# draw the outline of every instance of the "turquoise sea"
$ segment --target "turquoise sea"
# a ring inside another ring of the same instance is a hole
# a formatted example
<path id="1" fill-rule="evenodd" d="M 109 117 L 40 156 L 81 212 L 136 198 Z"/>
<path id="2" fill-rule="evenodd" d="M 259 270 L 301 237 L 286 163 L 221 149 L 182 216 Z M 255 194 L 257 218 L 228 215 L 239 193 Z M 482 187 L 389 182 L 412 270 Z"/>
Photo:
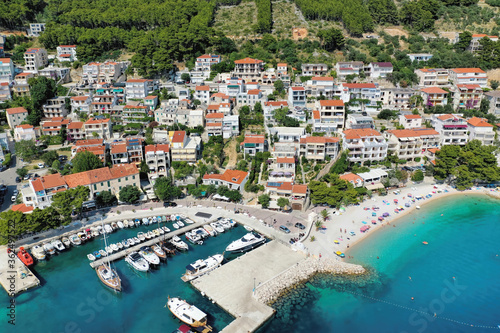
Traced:
<path id="1" fill-rule="evenodd" d="M 102 285 L 94 270 L 90 268 L 87 254 L 103 247 L 101 240 L 95 240 L 53 257 L 49 261 L 35 265 L 33 269 L 44 285 L 20 295 L 16 299 L 16 327 L 7 324 L 6 307 L 9 303 L 9 299 L 4 291 L 0 291 L 0 303 L 3 309 L 0 326 L 0 332 L 63 332 L 67 333 L 92 332 L 172 332 L 181 325 L 164 306 L 169 296 L 183 298 L 209 314 L 209 324 L 218 332 L 234 319 L 216 305 L 211 303 L 187 283 L 182 282 L 180 278 L 185 271 L 185 266 L 194 261 L 218 253 L 222 253 L 228 244 L 246 233 L 245 228 L 237 227 L 214 238 L 210 238 L 202 245 L 191 246 L 189 251 L 171 257 L 157 269 L 147 274 L 138 274 L 123 260 L 116 261 L 114 265 L 122 278 L 123 292 L 115 293 Z M 137 232 L 155 228 L 158 226 L 142 226 L 138 228 L 120 230 L 110 235 L 108 243 L 113 243 L 137 234 Z M 173 230 L 170 222 L 166 225 Z"/>
<path id="2" fill-rule="evenodd" d="M 349 261 L 369 267 L 370 273 L 361 278 L 355 278 L 318 276 L 273 304 L 277 311 L 276 318 L 262 328 L 260 332 L 419 332 L 487 332 L 500 330 L 500 201 L 480 195 L 446 197 L 427 204 L 421 209 L 403 217 L 396 223 L 396 227 L 388 226 L 384 227 L 351 249 L 346 255 L 355 257 Z"/>

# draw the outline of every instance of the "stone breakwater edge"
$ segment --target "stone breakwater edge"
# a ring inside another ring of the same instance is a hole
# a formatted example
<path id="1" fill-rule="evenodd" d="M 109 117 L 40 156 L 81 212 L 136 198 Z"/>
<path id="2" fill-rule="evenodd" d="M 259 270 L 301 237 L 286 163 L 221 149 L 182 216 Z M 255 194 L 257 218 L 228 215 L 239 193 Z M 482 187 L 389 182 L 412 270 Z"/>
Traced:
<path id="1" fill-rule="evenodd" d="M 366 270 L 360 265 L 343 262 L 335 258 L 324 258 L 308 257 L 272 278 L 256 287 L 253 296 L 259 301 L 265 304 L 270 305 L 282 296 L 286 295 L 290 291 L 294 289 L 297 285 L 303 284 L 317 274 L 354 275 L 361 275 L 366 273 Z"/>

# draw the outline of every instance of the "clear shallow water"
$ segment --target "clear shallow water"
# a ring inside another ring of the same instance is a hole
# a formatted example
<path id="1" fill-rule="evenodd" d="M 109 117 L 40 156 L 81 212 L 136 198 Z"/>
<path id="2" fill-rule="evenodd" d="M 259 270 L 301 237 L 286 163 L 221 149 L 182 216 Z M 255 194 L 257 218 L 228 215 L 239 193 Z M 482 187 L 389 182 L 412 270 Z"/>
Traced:
<path id="1" fill-rule="evenodd" d="M 222 253 L 227 245 L 232 241 L 243 236 L 247 231 L 241 226 L 209 239 L 200 246 L 190 245 L 190 251 L 171 257 L 157 269 L 147 274 L 138 274 L 123 260 L 115 261 L 114 265 L 120 275 L 124 291 L 117 294 L 102 285 L 94 270 L 90 268 L 87 254 L 103 247 L 102 241 L 96 240 L 53 257 L 49 261 L 35 265 L 34 270 L 44 285 L 20 295 L 16 299 L 16 327 L 8 326 L 6 316 L 9 299 L 4 291 L 0 292 L 0 303 L 5 310 L 1 312 L 0 332 L 172 332 L 182 324 L 164 307 L 168 297 L 179 296 L 209 314 L 209 324 L 218 331 L 224 328 L 233 318 L 219 307 L 200 295 L 190 284 L 182 282 L 180 278 L 185 271 L 185 266 L 198 259 L 207 257 L 216 253 Z M 114 243 L 137 234 L 137 232 L 156 228 L 158 226 L 141 226 L 140 228 L 124 229 L 110 235 L 108 243 Z M 168 227 L 173 230 L 169 222 Z"/>
<path id="2" fill-rule="evenodd" d="M 499 330 L 500 320 L 500 286 L 498 282 L 500 275 L 500 201 L 484 196 L 449 196 L 426 205 L 420 210 L 403 217 L 396 223 L 396 227 L 386 226 L 353 248 L 346 254 L 355 257 L 350 261 L 370 268 L 370 274 L 362 278 L 355 278 L 318 276 L 280 300 L 273 306 L 278 310 L 276 318 L 262 328 L 260 332 L 464 332 L 487 332 Z M 430 245 L 423 245 L 422 241 L 427 241 Z"/>

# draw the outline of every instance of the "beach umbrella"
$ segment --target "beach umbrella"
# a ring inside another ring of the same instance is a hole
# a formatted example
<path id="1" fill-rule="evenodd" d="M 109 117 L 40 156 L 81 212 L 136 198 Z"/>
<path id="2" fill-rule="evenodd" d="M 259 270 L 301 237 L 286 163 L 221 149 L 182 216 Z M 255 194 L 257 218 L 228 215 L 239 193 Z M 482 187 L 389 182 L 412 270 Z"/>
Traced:
<path id="1" fill-rule="evenodd" d="M 339 241 L 338 240 L 334 240 L 335 245 L 336 244 L 339 244 Z"/>
<path id="2" fill-rule="evenodd" d="M 372 224 L 376 224 L 376 220 L 372 220 L 372 222 L 371 220 Z"/>
<path id="3" fill-rule="evenodd" d="M 380 216 L 381 217 L 378 217 L 379 222 L 380 221 L 383 221 L 384 219 L 384 218 Z"/>

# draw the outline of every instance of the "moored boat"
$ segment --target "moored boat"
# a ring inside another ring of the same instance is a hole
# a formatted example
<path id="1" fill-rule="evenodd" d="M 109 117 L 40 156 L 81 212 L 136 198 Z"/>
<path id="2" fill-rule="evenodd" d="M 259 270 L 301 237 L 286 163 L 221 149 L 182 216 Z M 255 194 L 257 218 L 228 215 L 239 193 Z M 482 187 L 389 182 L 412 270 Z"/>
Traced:
<path id="1" fill-rule="evenodd" d="M 95 255 L 93 253 L 89 253 L 88 255 L 87 253 L 87 258 L 91 261 L 95 261 L 96 259 Z"/>
<path id="2" fill-rule="evenodd" d="M 150 265 L 156 266 L 160 264 L 160 259 L 153 251 L 149 246 L 145 246 L 140 248 L 139 252 L 142 257 L 147 260 Z"/>
<path id="3" fill-rule="evenodd" d="M 199 228 L 192 230 L 203 239 L 208 238 L 210 236 L 208 232 L 205 231 L 205 229 L 200 227 L 201 228 Z"/>
<path id="4" fill-rule="evenodd" d="M 30 266 L 34 263 L 32 256 L 23 248 L 25 247 L 20 247 L 18 252 L 17 255 L 20 260 L 27 266 L 29 267 Z"/>
<path id="5" fill-rule="evenodd" d="M 147 272 L 149 269 L 149 265 L 147 261 L 138 253 L 136 252 L 132 252 L 126 256 L 125 261 L 131 265 L 134 269 L 140 272 Z"/>
<path id="6" fill-rule="evenodd" d="M 31 250 L 32 255 L 39 261 L 45 260 L 46 259 L 46 255 L 44 250 L 41 246 L 37 245 L 35 245 Z"/>
<path id="7" fill-rule="evenodd" d="M 190 232 L 186 232 L 185 235 L 186 239 L 193 244 L 203 245 L 203 242 L 200 236 L 194 231 L 194 230 Z"/>
<path id="8" fill-rule="evenodd" d="M 207 315 L 196 307 L 179 298 L 169 298 L 167 304 L 170 311 L 180 320 L 186 324 L 196 328 L 201 328 L 205 327 L 210 330 L 212 329 L 207 325 Z"/>
<path id="9" fill-rule="evenodd" d="M 53 245 L 49 243 L 43 243 L 42 246 L 46 254 L 52 255 L 56 254 L 56 251 Z"/>
<path id="10" fill-rule="evenodd" d="M 71 246 L 71 243 L 68 237 L 62 237 L 62 239 L 61 240 L 65 247 L 68 248 Z"/>
<path id="11" fill-rule="evenodd" d="M 111 227 L 114 229 L 112 230 L 117 230 L 118 228 L 118 226 L 116 222 L 112 222 L 111 225 Z"/>
<path id="12" fill-rule="evenodd" d="M 51 242 L 52 246 L 58 250 L 60 252 L 64 251 L 66 249 L 62 242 L 60 240 L 56 239 Z"/>
<path id="13" fill-rule="evenodd" d="M 73 246 L 77 246 L 81 245 L 82 242 L 80 238 L 75 234 L 74 234 L 69 237 L 69 239 L 70 241 Z"/>
<path id="14" fill-rule="evenodd" d="M 121 280 L 116 270 L 110 267 L 109 263 L 105 264 L 103 264 L 96 267 L 96 271 L 98 276 L 102 283 L 106 285 L 108 287 L 116 291 L 121 291 Z"/>
<path id="15" fill-rule="evenodd" d="M 231 252 L 244 252 L 248 250 L 252 249 L 266 242 L 265 237 L 255 232 L 250 232 L 245 235 L 239 239 L 231 243 L 226 247 L 226 251 Z"/>
<path id="16" fill-rule="evenodd" d="M 86 233 L 83 231 L 81 231 L 77 233 L 77 235 L 80 239 L 82 243 L 86 241 L 87 239 Z"/>
<path id="17" fill-rule="evenodd" d="M 211 227 L 218 233 L 223 233 L 225 231 L 223 227 L 221 226 L 220 225 L 220 224 L 216 222 L 212 222 L 211 224 L 210 222 Z"/>
<path id="18" fill-rule="evenodd" d="M 108 224 L 105 224 L 103 228 L 105 233 L 112 233 L 113 231 L 112 227 Z"/>
<path id="19" fill-rule="evenodd" d="M 168 255 L 175 255 L 176 251 L 177 248 L 169 241 L 165 241 L 160 243 L 161 247 L 165 252 Z"/>
<path id="20" fill-rule="evenodd" d="M 178 219 L 177 224 L 179 227 L 183 227 L 186 225 L 180 220 L 179 221 Z"/>
<path id="21" fill-rule="evenodd" d="M 142 241 L 137 237 L 133 237 L 133 240 L 135 244 L 138 244 Z"/>
<path id="22" fill-rule="evenodd" d="M 139 232 L 137 235 L 138 239 L 142 242 L 143 241 L 145 241 L 146 237 L 144 233 L 143 232 Z"/>
<path id="23" fill-rule="evenodd" d="M 217 231 L 209 224 L 207 224 L 203 226 L 204 230 L 211 236 L 215 236 L 217 235 Z"/>
<path id="24" fill-rule="evenodd" d="M 175 228 L 173 229 L 179 229 L 179 225 L 177 223 L 173 223 L 173 225 L 171 225 Z"/>
<path id="25" fill-rule="evenodd" d="M 160 227 L 163 229 L 165 233 L 167 233 L 171 231 L 168 227 L 164 226 Z"/>
<path id="26" fill-rule="evenodd" d="M 190 281 L 207 273 L 217 268 L 221 265 L 224 258 L 220 253 L 215 255 L 211 256 L 204 260 L 200 259 L 186 266 L 186 273 L 180 278 L 185 282 Z"/>
<path id="27" fill-rule="evenodd" d="M 122 221 L 118 221 L 117 224 L 120 229 L 123 229 L 124 227 L 124 225 Z"/>
<path id="28" fill-rule="evenodd" d="M 188 250 L 189 248 L 188 244 L 181 240 L 178 236 L 174 236 L 171 240 L 171 243 L 179 250 Z"/>
<path id="29" fill-rule="evenodd" d="M 154 253 L 162 260 L 166 260 L 167 258 L 167 254 L 165 252 L 159 245 L 156 244 L 151 247 Z"/>

